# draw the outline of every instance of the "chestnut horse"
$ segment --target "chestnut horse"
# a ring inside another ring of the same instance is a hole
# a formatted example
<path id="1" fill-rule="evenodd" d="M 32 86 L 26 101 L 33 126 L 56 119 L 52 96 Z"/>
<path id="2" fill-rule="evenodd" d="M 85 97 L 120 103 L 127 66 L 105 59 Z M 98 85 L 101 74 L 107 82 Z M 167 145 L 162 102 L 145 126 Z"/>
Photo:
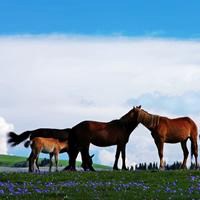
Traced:
<path id="1" fill-rule="evenodd" d="M 50 138 L 48 138 L 36 137 L 31 140 L 26 142 L 24 145 L 26 148 L 30 145 L 32 150 L 30 155 L 29 158 L 29 172 L 34 172 L 34 166 L 36 165 L 39 171 L 38 160 L 40 152 L 44 153 L 48 153 L 50 156 L 50 161 L 49 172 L 51 172 L 52 164 L 53 166 L 52 158 L 54 155 L 56 167 L 56 171 L 58 171 L 58 157 L 60 152 L 62 151 L 67 152 L 69 148 L 68 141 L 69 140 L 63 141 L 59 141 L 58 139 Z"/>
<path id="2" fill-rule="evenodd" d="M 138 108 L 135 109 L 136 116 L 137 114 L 137 119 L 138 123 L 142 123 L 145 127 L 151 131 L 151 134 L 154 139 L 155 143 L 157 147 L 160 160 L 160 169 L 164 168 L 163 157 L 163 151 L 164 143 L 179 143 L 180 141 L 184 156 L 183 162 L 181 166 L 182 168 L 186 168 L 186 164 L 189 152 L 188 151 L 186 144 L 188 139 L 192 140 L 191 141 L 191 159 L 194 154 L 195 160 L 195 166 L 197 169 L 198 165 L 197 160 L 198 154 L 198 150 L 197 141 L 198 131 L 197 127 L 195 123 L 191 118 L 187 117 L 185 117 L 170 119 L 166 117 L 151 114 L 138 107 Z"/>
<path id="3" fill-rule="evenodd" d="M 136 128 L 138 124 L 137 119 L 135 114 L 135 107 L 119 119 L 108 122 L 86 121 L 81 122 L 73 127 L 72 126 L 70 137 L 69 135 L 70 143 L 70 147 L 72 153 L 70 157 L 69 163 L 69 167 L 66 168 L 67 171 L 70 167 L 75 168 L 75 161 L 79 151 L 82 153 L 83 157 L 82 159 L 87 161 L 88 156 L 89 152 L 89 147 L 90 143 L 97 146 L 101 147 L 105 147 L 113 145 L 117 145 L 115 160 L 113 168 L 114 170 L 118 170 L 118 161 L 120 153 L 122 154 L 122 169 L 126 170 L 125 158 L 126 154 L 125 151 L 126 145 L 129 139 L 131 132 Z M 91 165 L 90 170 L 94 170 Z"/>

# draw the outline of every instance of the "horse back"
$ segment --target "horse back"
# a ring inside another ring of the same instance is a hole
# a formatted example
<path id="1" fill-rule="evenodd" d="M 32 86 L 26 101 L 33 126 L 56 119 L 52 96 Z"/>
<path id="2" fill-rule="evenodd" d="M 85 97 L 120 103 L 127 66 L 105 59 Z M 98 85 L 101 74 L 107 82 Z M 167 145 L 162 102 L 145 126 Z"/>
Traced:
<path id="1" fill-rule="evenodd" d="M 163 117 L 161 115 L 159 124 L 160 126 L 164 125 L 170 127 L 187 127 L 185 128 L 190 127 L 196 127 L 196 125 L 194 121 L 189 117 L 172 118 Z"/>
<path id="2" fill-rule="evenodd" d="M 193 130 L 191 129 L 196 129 L 197 127 L 194 121 L 189 117 L 181 117 L 179 118 L 169 119 L 169 124 L 173 127 L 178 127 L 176 126 L 181 127 L 187 129 Z"/>
<path id="3" fill-rule="evenodd" d="M 198 133 L 197 132 L 197 127 L 195 123 L 191 118 L 187 117 L 174 118 L 172 119 L 164 117 L 161 117 L 159 126 L 156 132 L 160 135 L 158 136 L 161 137 L 166 141 L 164 142 L 174 143 L 182 141 L 190 137 L 196 137 Z"/>
<path id="4" fill-rule="evenodd" d="M 42 151 L 40 152 L 46 153 L 50 153 L 56 151 L 56 152 L 60 152 L 60 150 L 64 149 L 68 149 L 69 147 L 68 148 L 68 143 L 67 141 L 63 142 L 61 142 L 57 139 L 51 138 L 47 138 L 37 137 L 32 139 L 32 143 L 31 148 L 39 152 Z"/>
<path id="5" fill-rule="evenodd" d="M 69 138 L 69 134 L 71 129 L 67 128 L 69 129 L 55 129 L 45 128 L 39 128 L 41 129 L 37 129 L 29 132 L 31 132 L 30 138 L 32 141 L 32 139 L 37 137 L 48 138 L 53 138 L 57 139 L 61 141 L 64 141 L 68 139 Z"/>
<path id="6" fill-rule="evenodd" d="M 93 144 L 99 146 L 107 146 L 114 145 L 119 142 L 126 143 L 127 141 L 127 137 L 125 142 L 124 126 L 118 122 L 120 121 L 118 120 L 113 120 L 115 121 L 107 122 L 88 121 L 84 121 L 78 124 L 72 128 L 72 134 L 81 145 L 87 144 L 91 142 Z"/>

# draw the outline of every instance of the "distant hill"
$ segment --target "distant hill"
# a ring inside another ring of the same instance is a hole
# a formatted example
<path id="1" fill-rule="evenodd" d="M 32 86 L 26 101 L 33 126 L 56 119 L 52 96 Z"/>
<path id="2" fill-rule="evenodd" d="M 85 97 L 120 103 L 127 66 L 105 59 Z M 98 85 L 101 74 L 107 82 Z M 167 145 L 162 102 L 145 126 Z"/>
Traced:
<path id="1" fill-rule="evenodd" d="M 26 167 L 27 165 L 27 157 L 18 156 L 10 155 L 0 155 L 0 166 L 7 167 L 24 167 L 22 166 Z M 97 164 L 93 164 L 93 167 L 96 169 L 111 169 L 111 167 L 103 165 Z M 59 160 L 59 166 L 67 166 L 68 162 L 69 161 L 63 160 Z M 81 166 L 81 162 L 77 161 L 76 163 L 77 167 Z M 44 159 L 39 159 L 39 163 L 40 162 Z"/>

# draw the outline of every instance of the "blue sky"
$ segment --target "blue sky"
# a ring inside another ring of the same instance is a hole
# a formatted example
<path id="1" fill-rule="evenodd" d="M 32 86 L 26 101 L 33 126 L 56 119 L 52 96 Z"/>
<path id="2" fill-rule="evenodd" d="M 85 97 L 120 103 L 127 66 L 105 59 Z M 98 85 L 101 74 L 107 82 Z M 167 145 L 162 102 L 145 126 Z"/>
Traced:
<path id="1" fill-rule="evenodd" d="M 32 1 L 20 0 L 2 0 L 0 3 L 0 35 L 27 34 L 50 34 L 55 33 L 66 34 L 89 35 L 103 35 L 110 36 L 114 35 L 133 36 L 141 37 L 142 36 L 165 37 L 180 38 L 198 38 L 200 34 L 199 15 L 200 2 L 196 0 L 190 1 L 173 0 L 165 1 L 160 0 L 150 1 L 139 0 L 135 1 L 128 0 L 130 1 L 103 0 L 99 1 L 89 0 L 84 1 L 70 0 L 36 0 Z"/>
<path id="2" fill-rule="evenodd" d="M 29 151 L 21 145 L 15 148 L 6 147 L 6 131 L 13 130 L 18 133 L 43 127 L 62 128 L 71 127 L 84 120 L 108 121 L 119 118 L 131 109 L 134 105 L 142 104 L 143 108 L 151 113 L 172 117 L 187 116 L 192 117 L 199 127 L 200 115 L 199 103 L 200 95 L 200 28 L 199 23 L 200 15 L 199 11 L 200 1 L 144 1 L 104 1 L 46 0 L 1 0 L 0 5 L 0 95 L 0 153 L 7 153 L 28 156 Z M 158 162 L 157 150 L 149 131 L 140 125 L 131 135 L 127 148 L 127 162 L 129 166 L 139 162 Z M 114 161 L 115 147 L 103 148 L 91 146 L 90 151 L 95 154 L 94 160 L 98 163 L 112 165 Z M 179 145 L 167 146 L 164 152 L 164 158 L 169 162 L 182 159 L 182 152 Z"/>

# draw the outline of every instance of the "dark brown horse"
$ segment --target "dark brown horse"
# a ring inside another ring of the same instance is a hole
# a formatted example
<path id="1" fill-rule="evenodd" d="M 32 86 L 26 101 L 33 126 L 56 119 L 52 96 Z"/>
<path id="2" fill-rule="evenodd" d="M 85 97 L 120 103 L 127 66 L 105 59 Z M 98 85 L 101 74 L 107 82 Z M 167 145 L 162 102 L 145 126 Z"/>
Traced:
<path id="1" fill-rule="evenodd" d="M 135 109 L 136 116 L 137 114 L 137 119 L 138 123 L 142 123 L 145 127 L 149 129 L 157 147 L 160 159 L 160 166 L 161 170 L 164 166 L 163 161 L 163 151 L 164 143 L 176 143 L 180 142 L 184 155 L 183 163 L 182 164 L 181 168 L 186 168 L 186 164 L 189 152 L 188 151 L 186 144 L 188 139 L 192 140 L 191 141 L 191 158 L 194 154 L 195 160 L 195 166 L 197 169 L 198 165 L 197 161 L 198 153 L 197 139 L 198 133 L 197 126 L 191 118 L 187 117 L 178 118 L 172 119 L 165 117 L 151 114 L 138 107 L 138 108 Z"/>
<path id="2" fill-rule="evenodd" d="M 120 153 L 122 154 L 122 169 L 126 169 L 125 158 L 126 154 L 125 151 L 126 145 L 129 139 L 131 132 L 136 128 L 138 124 L 136 116 L 134 114 L 135 107 L 127 113 L 119 119 L 108 122 L 86 121 L 84 121 L 78 124 L 71 129 L 70 140 L 70 147 L 72 153 L 70 157 L 69 164 L 70 167 L 75 168 L 75 162 L 78 152 L 82 152 L 83 157 L 82 159 L 87 161 L 89 153 L 89 147 L 90 143 L 97 146 L 101 147 L 105 147 L 113 145 L 117 145 L 115 160 L 114 164 L 113 169 L 118 170 L 118 161 Z M 93 169 L 91 165 L 91 171 Z"/>
<path id="3" fill-rule="evenodd" d="M 55 129 L 45 128 L 41 128 L 39 129 L 38 129 L 30 131 L 26 131 L 18 135 L 17 134 L 13 132 L 9 132 L 8 135 L 8 143 L 12 145 L 10 146 L 15 146 L 19 144 L 29 138 L 32 140 L 35 138 L 39 137 L 44 138 L 52 138 L 57 139 L 62 142 L 67 140 L 70 147 L 69 141 L 69 137 L 71 130 L 70 128 L 62 129 Z M 82 164 L 81 166 L 85 171 L 91 168 L 90 166 L 92 165 L 92 157 L 94 156 L 90 156 L 89 154 L 87 155 L 85 155 L 85 157 L 82 155 L 85 159 L 84 161 L 82 158 Z M 60 153 L 67 152 L 68 152 L 69 156 L 69 158 L 71 154 L 69 153 L 68 148 L 63 148 L 65 149 L 61 149 Z M 74 170 L 75 170 L 75 168 L 70 166 L 68 166 L 69 169 Z M 31 171 L 30 165 L 29 167 L 29 171 Z M 32 155 L 31 153 L 30 158 Z"/>
<path id="4" fill-rule="evenodd" d="M 45 128 L 35 129 L 37 130 L 26 131 L 24 132 L 19 135 L 13 132 L 9 132 L 8 135 L 8 143 L 12 145 L 10 146 L 15 146 L 19 144 L 30 137 L 30 140 L 36 137 L 53 138 L 60 139 L 58 140 L 63 141 L 68 140 L 70 131 L 71 130 L 70 128 L 62 129 L 55 129 Z"/>
<path id="5" fill-rule="evenodd" d="M 75 126 L 71 129 L 64 129 L 60 131 L 57 129 L 38 129 L 34 131 L 28 131 L 18 135 L 13 132 L 9 133 L 9 138 L 8 142 L 14 146 L 20 143 L 29 137 L 31 139 L 35 137 L 47 137 L 65 140 L 67 136 L 69 139 L 69 152 L 68 150 L 69 158 L 69 165 L 65 169 L 75 170 L 75 163 L 78 152 L 82 152 L 81 153 L 83 164 L 83 166 L 87 166 L 90 170 L 94 170 L 91 164 L 91 158 L 89 155 L 89 147 L 90 143 L 91 143 L 97 146 L 104 147 L 113 145 L 117 145 L 117 147 L 113 169 L 118 169 L 118 161 L 120 153 L 121 151 L 122 155 L 122 169 L 126 169 L 125 158 L 125 149 L 131 133 L 137 126 L 138 124 L 136 116 L 134 114 L 135 107 L 119 119 L 108 122 L 84 121 Z"/>

